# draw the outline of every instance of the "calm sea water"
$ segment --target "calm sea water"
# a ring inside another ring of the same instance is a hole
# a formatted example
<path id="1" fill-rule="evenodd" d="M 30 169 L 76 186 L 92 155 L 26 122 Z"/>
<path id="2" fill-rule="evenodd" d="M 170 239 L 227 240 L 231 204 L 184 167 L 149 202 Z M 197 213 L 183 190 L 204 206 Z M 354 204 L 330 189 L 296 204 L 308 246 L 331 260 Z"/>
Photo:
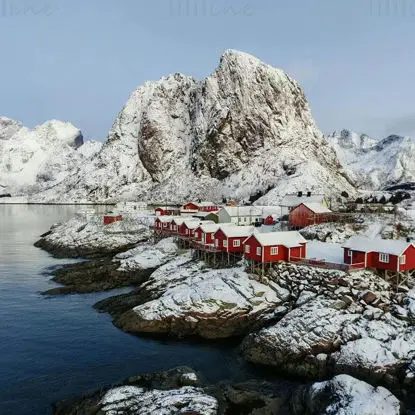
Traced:
<path id="1" fill-rule="evenodd" d="M 55 286 L 48 274 L 54 267 L 71 262 L 67 260 L 58 260 L 33 246 L 39 235 L 47 231 L 52 224 L 69 218 L 74 214 L 76 207 L 68 206 L 0 205 L 0 415 L 51 414 L 51 402 L 72 397 L 95 388 L 121 381 L 126 377 L 146 372 L 163 370 L 185 364 L 203 372 L 210 382 L 226 379 L 245 379 L 248 369 L 239 360 L 236 346 L 223 344 L 218 346 L 170 341 L 156 341 L 127 335 L 113 326 L 108 315 L 98 313 L 91 307 L 96 301 L 119 292 L 97 294 L 45 297 L 39 293 Z"/>

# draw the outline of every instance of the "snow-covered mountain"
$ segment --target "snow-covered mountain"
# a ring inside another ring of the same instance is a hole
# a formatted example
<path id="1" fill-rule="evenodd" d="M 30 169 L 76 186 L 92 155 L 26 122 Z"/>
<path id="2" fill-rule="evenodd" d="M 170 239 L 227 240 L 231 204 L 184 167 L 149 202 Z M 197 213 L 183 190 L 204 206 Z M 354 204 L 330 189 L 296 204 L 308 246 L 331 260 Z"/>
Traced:
<path id="1" fill-rule="evenodd" d="M 267 193 L 258 203 L 277 202 L 284 194 L 300 190 L 323 191 L 329 195 L 343 191 L 353 194 L 354 186 L 343 170 L 334 152 L 316 126 L 303 91 L 297 83 L 281 70 L 276 69 L 245 53 L 229 50 L 221 57 L 219 66 L 210 76 L 200 81 L 181 74 L 170 75 L 154 82 L 148 82 L 134 91 L 116 119 L 100 152 L 88 163 L 83 164 L 78 172 L 68 177 L 58 186 L 39 195 L 39 200 L 85 200 L 98 201 L 135 198 L 150 201 L 181 202 L 186 199 L 198 197 L 219 200 L 223 197 L 245 198 L 262 193 Z"/>
<path id="2" fill-rule="evenodd" d="M 365 135 L 359 135 L 348 130 L 343 130 L 339 133 L 335 132 L 327 137 L 328 144 L 335 150 L 340 162 L 348 173 L 355 181 L 359 187 L 371 190 L 379 190 L 391 185 L 408 182 L 415 182 L 415 139 L 411 137 L 406 137 L 393 135 L 381 140 L 376 140 Z"/>
<path id="3" fill-rule="evenodd" d="M 101 143 L 91 141 L 84 144 L 81 131 L 69 123 L 55 120 L 49 121 L 33 129 L 26 128 L 21 123 L 4 117 L 0 117 L 0 194 L 29 195 L 54 186 L 62 181 L 70 174 L 79 169 L 80 165 L 91 158 L 101 147 Z"/>

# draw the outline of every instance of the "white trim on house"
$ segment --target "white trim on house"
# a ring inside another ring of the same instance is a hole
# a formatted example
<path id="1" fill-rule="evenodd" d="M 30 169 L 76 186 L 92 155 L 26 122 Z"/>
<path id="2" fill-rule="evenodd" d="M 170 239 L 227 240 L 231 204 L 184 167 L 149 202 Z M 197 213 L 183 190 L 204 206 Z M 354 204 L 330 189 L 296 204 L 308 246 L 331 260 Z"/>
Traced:
<path id="1" fill-rule="evenodd" d="M 273 255 L 278 255 L 279 251 L 279 248 L 277 247 L 271 247 L 270 250 L 270 254 Z"/>
<path id="2" fill-rule="evenodd" d="M 390 261 L 390 255 L 387 253 L 379 253 L 379 262 L 384 263 L 389 263 Z"/>

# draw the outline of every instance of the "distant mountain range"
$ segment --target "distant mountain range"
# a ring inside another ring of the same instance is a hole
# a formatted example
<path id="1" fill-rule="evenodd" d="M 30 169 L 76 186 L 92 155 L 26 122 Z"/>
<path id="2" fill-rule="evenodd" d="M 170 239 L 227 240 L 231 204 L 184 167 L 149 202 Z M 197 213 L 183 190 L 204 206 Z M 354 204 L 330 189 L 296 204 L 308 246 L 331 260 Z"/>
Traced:
<path id="1" fill-rule="evenodd" d="M 182 74 L 175 74 L 144 85 L 134 91 L 116 119 L 104 144 L 83 141 L 81 132 L 71 124 L 53 120 L 31 130 L 12 120 L 0 117 L 0 193 L 7 192 L 13 195 L 29 195 L 31 200 L 54 202 L 93 201 L 99 202 L 134 199 L 156 202 L 177 202 L 197 198 L 219 200 L 223 198 L 253 199 L 262 204 L 277 203 L 285 194 L 305 190 L 334 196 L 346 192 L 353 197 L 360 189 L 375 190 L 401 182 L 415 181 L 414 140 L 408 137 L 391 136 L 383 140 L 377 140 L 345 130 L 324 137 L 315 124 L 302 88 L 283 71 L 274 68 L 245 53 L 229 50 L 221 58 L 218 68 L 207 78 L 199 81 Z"/>

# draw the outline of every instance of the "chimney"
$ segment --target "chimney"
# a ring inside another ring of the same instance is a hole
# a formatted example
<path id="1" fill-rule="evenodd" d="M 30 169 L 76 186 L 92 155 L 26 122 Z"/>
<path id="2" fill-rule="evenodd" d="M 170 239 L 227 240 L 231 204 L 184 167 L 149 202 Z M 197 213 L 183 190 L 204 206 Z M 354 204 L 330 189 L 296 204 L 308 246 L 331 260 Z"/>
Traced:
<path id="1" fill-rule="evenodd" d="M 300 191 L 298 193 L 298 197 L 302 197 L 303 193 L 304 192 Z"/>

